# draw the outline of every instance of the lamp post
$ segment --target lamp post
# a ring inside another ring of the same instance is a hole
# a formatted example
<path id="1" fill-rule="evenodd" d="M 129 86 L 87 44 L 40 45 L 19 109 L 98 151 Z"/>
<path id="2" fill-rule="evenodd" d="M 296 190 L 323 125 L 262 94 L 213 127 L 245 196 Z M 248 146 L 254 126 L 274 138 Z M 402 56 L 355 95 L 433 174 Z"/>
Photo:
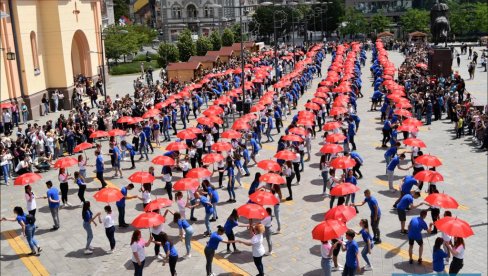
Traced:
<path id="1" fill-rule="evenodd" d="M 294 12 L 295 7 L 299 4 L 296 2 L 292 2 L 288 3 L 292 8 L 292 13 L 291 11 L 292 19 L 292 43 L 293 61 L 293 66 L 295 63 L 295 35 L 294 37 L 295 29 Z"/>

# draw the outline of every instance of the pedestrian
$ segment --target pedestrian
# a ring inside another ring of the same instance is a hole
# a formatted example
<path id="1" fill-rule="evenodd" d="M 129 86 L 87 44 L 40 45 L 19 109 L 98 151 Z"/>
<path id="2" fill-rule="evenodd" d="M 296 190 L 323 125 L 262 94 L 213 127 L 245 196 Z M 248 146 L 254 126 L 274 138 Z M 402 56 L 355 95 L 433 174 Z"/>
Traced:
<path id="1" fill-rule="evenodd" d="M 95 152 L 96 160 L 96 178 L 100 181 L 101 185 L 102 185 L 100 189 L 106 188 L 107 184 L 104 179 L 104 162 L 103 157 L 100 150 L 98 148 Z"/>
<path id="2" fill-rule="evenodd" d="M 121 152 L 119 148 L 116 143 L 110 143 L 110 147 L 112 151 L 113 161 L 113 168 L 115 171 L 113 178 L 116 178 L 119 174 L 120 172 L 120 178 L 123 178 L 122 173 L 121 166 L 120 168 L 121 156 Z"/>
<path id="3" fill-rule="evenodd" d="M 177 224 L 179 229 L 179 233 L 180 239 L 185 241 L 186 255 L 183 256 L 183 258 L 191 258 L 191 240 L 193 236 L 194 232 L 193 228 L 192 227 L 182 215 L 178 212 L 174 212 L 173 214 L 174 218 L 173 217 L 173 222 Z"/>
<path id="4" fill-rule="evenodd" d="M 112 215 L 112 209 L 110 205 L 108 205 L 104 207 L 104 211 L 106 212 L 106 216 L 104 218 L 103 222 L 105 230 L 106 235 L 109 241 L 110 246 L 110 250 L 106 251 L 109 255 L 115 251 L 116 241 L 114 235 L 115 237 L 115 230 L 114 221 Z"/>
<path id="5" fill-rule="evenodd" d="M 413 262 L 413 246 L 416 241 L 419 246 L 419 253 L 418 264 L 422 265 L 423 242 L 422 233 L 421 235 L 422 230 L 426 230 L 430 234 L 434 223 L 430 223 L 428 227 L 424 220 L 427 215 L 427 210 L 422 210 L 419 217 L 411 218 L 408 228 L 409 252 L 409 263 L 412 264 Z"/>
<path id="6" fill-rule="evenodd" d="M 24 189 L 25 191 L 25 198 L 27 206 L 27 209 L 28 213 L 34 217 L 35 217 L 36 213 L 37 206 L 36 201 L 37 198 L 41 198 L 35 195 L 30 185 L 26 185 Z"/>
<path id="7" fill-rule="evenodd" d="M 321 241 L 321 247 L 320 245 L 321 253 L 321 266 L 324 274 L 322 275 L 327 276 L 331 276 L 332 274 L 332 260 L 331 262 L 333 251 L 338 247 L 336 246 L 340 244 L 336 242 L 333 246 L 329 240 L 325 240 L 327 241 Z"/>
<path id="8" fill-rule="evenodd" d="M 125 202 L 127 198 L 128 191 L 133 189 L 134 185 L 131 183 L 126 186 L 122 187 L 121 190 L 120 190 L 123 196 L 120 200 L 116 202 L 116 204 L 118 212 L 118 223 L 119 227 L 123 227 L 124 228 L 129 226 L 130 225 L 125 222 Z"/>
<path id="9" fill-rule="evenodd" d="M 97 214 L 93 215 L 93 213 L 90 208 L 91 205 L 89 201 L 85 201 L 83 204 L 82 212 L 83 226 L 87 234 L 87 240 L 84 253 L 88 255 L 93 253 L 93 249 L 94 249 L 91 245 L 91 243 L 93 239 L 93 232 L 91 226 L 92 222 L 96 227 L 97 225 L 94 219 L 98 218 L 99 223 L 103 223 L 100 217 L 101 213 L 99 211 Z"/>
<path id="10" fill-rule="evenodd" d="M 433 271 L 437 273 L 438 274 L 444 274 L 445 266 L 444 259 L 449 255 L 440 247 L 442 246 L 444 242 L 442 237 L 438 237 L 435 239 L 435 243 L 433 247 L 433 258 L 432 256 Z"/>
<path id="11" fill-rule="evenodd" d="M 1 152 L 2 154 L 1 153 L 0 165 L 2 169 L 2 173 L 4 178 L 5 184 L 7 186 L 9 185 L 8 181 L 11 173 L 11 160 L 14 159 L 8 148 L 3 148 Z"/>
<path id="12" fill-rule="evenodd" d="M 226 201 L 229 203 L 234 203 L 236 202 L 235 198 L 236 198 L 234 189 L 235 183 L 235 172 L 234 164 L 231 159 L 230 158 L 227 162 L 227 169 L 226 167 L 228 179 L 227 189 L 229 196 L 229 200 Z"/>
<path id="13" fill-rule="evenodd" d="M 142 238 L 141 231 L 137 229 L 133 232 L 130 243 L 130 245 L 132 253 L 131 261 L 133 262 L 134 268 L 134 276 L 142 276 L 145 262 L 145 247 L 149 246 L 153 240 L 153 236 L 150 236 L 148 241 L 146 243 Z"/>
<path id="14" fill-rule="evenodd" d="M 213 216 L 211 220 L 212 222 L 217 220 L 218 219 L 217 208 L 217 204 L 219 201 L 219 197 L 217 189 L 208 181 L 210 180 L 204 180 L 202 183 L 203 189 L 207 191 L 206 192 L 210 199 L 210 203 L 212 204 L 213 210 Z"/>
<path id="15" fill-rule="evenodd" d="M 321 171 L 321 175 L 323 180 L 323 185 L 322 192 L 325 197 L 328 197 L 329 195 L 327 192 L 327 188 L 329 181 L 329 177 L 330 163 L 328 160 L 328 155 L 326 154 L 322 154 L 320 160 L 319 167 Z"/>
<path id="16" fill-rule="evenodd" d="M 371 264 L 367 255 L 370 254 L 371 256 L 371 251 L 374 245 L 373 244 L 373 239 L 370 234 L 369 229 L 369 224 L 367 219 L 361 219 L 359 224 L 361 228 L 360 232 L 358 233 L 362 238 L 365 245 L 361 252 L 361 255 L 366 263 L 366 266 L 362 267 L 364 271 L 368 271 L 373 270 L 373 266 Z"/>
<path id="17" fill-rule="evenodd" d="M 44 109 L 43 115 L 46 116 L 48 113 L 49 115 L 49 102 L 47 98 L 47 94 L 43 94 L 43 96 L 41 100 L 42 105 L 43 103 Z"/>
<path id="18" fill-rule="evenodd" d="M 68 202 L 68 190 L 69 192 L 68 181 L 69 179 L 73 179 L 68 172 L 66 172 L 65 168 L 60 168 L 59 171 L 58 175 L 58 179 L 60 182 L 60 186 L 62 203 L 62 207 L 67 206 L 71 207 L 70 206 L 72 205 Z"/>
<path id="19" fill-rule="evenodd" d="M 139 200 L 141 200 L 143 204 L 143 208 L 145 208 L 151 201 L 152 200 L 151 195 L 151 191 L 152 185 L 149 183 L 144 183 L 141 188 L 140 190 L 141 194 L 141 196 L 137 196 Z"/>
<path id="20" fill-rule="evenodd" d="M 215 253 L 215 252 L 218 248 L 219 243 L 222 242 L 227 244 L 236 242 L 235 240 L 231 240 L 225 241 L 223 240 L 222 236 L 225 232 L 224 228 L 221 225 L 217 226 L 217 231 L 212 233 L 210 236 L 209 240 L 207 242 L 204 252 L 206 260 L 206 272 L 207 276 L 213 276 L 217 275 L 212 272 L 212 264 Z"/>
<path id="21" fill-rule="evenodd" d="M 163 232 L 162 231 L 159 235 L 158 240 L 154 240 L 153 243 L 157 244 L 158 246 L 162 246 L 166 256 L 164 260 L 163 261 L 163 265 L 164 267 L 165 263 L 169 263 L 171 276 L 175 276 L 176 274 L 176 264 L 178 260 L 178 253 L 172 242 L 169 239 L 167 234 Z"/>
<path id="22" fill-rule="evenodd" d="M 421 194 L 417 191 L 412 191 L 411 193 L 404 195 L 397 205 L 396 210 L 401 224 L 401 228 L 400 233 L 403 234 L 407 234 L 407 230 L 405 229 L 406 215 L 406 211 L 412 209 L 416 208 L 427 203 L 423 202 L 416 205 L 413 204 L 414 200 L 415 199 L 419 198 Z"/>
<path id="23" fill-rule="evenodd" d="M 274 253 L 272 249 L 272 243 L 271 239 L 272 231 L 271 229 L 272 225 L 272 209 L 268 207 L 266 209 L 267 216 L 262 220 L 261 219 L 261 223 L 264 227 L 264 236 L 267 242 L 268 246 L 268 253 L 265 255 L 270 255 Z"/>
<path id="24" fill-rule="evenodd" d="M 463 238 L 459 237 L 454 237 L 454 244 L 452 247 L 450 244 L 446 244 L 447 247 L 453 257 L 453 259 L 450 265 L 449 270 L 449 275 L 457 275 L 462 268 L 463 267 L 463 263 L 465 250 L 465 244 Z"/>
<path id="25" fill-rule="evenodd" d="M 301 157 L 300 153 L 296 152 L 296 156 L 295 159 L 292 160 L 293 168 L 294 173 L 297 181 L 296 185 L 300 185 L 301 176 L 300 172 L 300 165 Z"/>
<path id="26" fill-rule="evenodd" d="M 48 188 L 47 192 L 47 196 L 44 198 L 48 199 L 48 203 L 49 207 L 54 223 L 53 228 L 52 226 L 51 230 L 54 231 L 58 230 L 60 226 L 59 215 L 59 209 L 60 205 L 59 192 L 57 188 L 53 187 L 53 185 L 51 181 L 50 180 L 46 182 L 47 189 Z"/>
<path id="27" fill-rule="evenodd" d="M 442 237 L 444 242 L 443 246 L 445 253 L 446 251 L 448 255 L 445 259 L 444 262 L 447 266 L 450 262 L 451 253 L 447 246 L 447 244 L 453 245 L 453 237 L 441 231 L 441 237 Z M 451 211 L 446 210 L 444 213 L 444 217 L 451 217 L 452 215 Z"/>
<path id="28" fill-rule="evenodd" d="M 373 236 L 374 244 L 380 244 L 381 242 L 379 226 L 379 222 L 381 217 L 381 211 L 377 202 L 376 198 L 371 195 L 371 191 L 368 189 L 364 191 L 365 199 L 360 203 L 353 203 L 350 205 L 355 206 L 362 206 L 366 203 L 367 203 L 370 209 L 371 213 L 370 217 L 372 230 L 373 232 Z"/>
<path id="29" fill-rule="evenodd" d="M 189 208 L 194 208 L 200 205 L 204 206 L 205 212 L 205 222 L 204 222 L 206 229 L 205 233 L 204 231 L 204 236 L 209 236 L 211 233 L 210 221 L 210 217 L 212 217 L 214 212 L 213 210 L 213 206 L 210 201 L 206 196 L 202 195 L 198 192 L 195 192 L 194 194 L 197 201 L 194 205 L 190 205 Z"/>
<path id="30" fill-rule="evenodd" d="M 75 182 L 78 186 L 79 190 L 78 191 L 78 196 L 82 205 L 85 201 L 85 199 L 84 195 L 86 188 L 86 184 L 84 181 L 84 179 L 80 172 L 75 172 L 74 176 L 75 180 Z"/>
<path id="31" fill-rule="evenodd" d="M 401 154 L 391 159 L 390 163 L 387 166 L 386 175 L 388 180 L 389 190 L 391 192 L 395 192 L 396 190 L 393 185 L 394 176 L 394 172 L 396 168 L 398 168 L 405 171 L 411 168 L 411 166 L 409 167 L 404 168 L 400 165 L 400 161 L 403 161 L 406 157 L 404 153 Z"/>
<path id="32" fill-rule="evenodd" d="M 31 252 L 27 255 L 39 255 L 42 250 L 34 236 L 36 228 L 35 223 L 35 217 L 30 214 L 24 214 L 23 209 L 17 205 L 13 210 L 14 214 L 17 217 L 11 218 L 6 218 L 4 217 L 0 220 L 5 221 L 16 221 L 21 226 L 21 230 L 22 234 L 27 239 Z M 37 253 L 36 251 L 37 248 Z"/>
<path id="33" fill-rule="evenodd" d="M 342 274 L 342 276 L 352 276 L 356 275 L 356 272 L 360 273 L 359 256 L 359 248 L 357 243 L 354 239 L 356 233 L 350 229 L 346 233 L 346 237 L 347 243 L 344 244 L 342 241 L 338 241 L 341 243 L 342 251 L 346 251 L 346 259 Z"/>
<path id="34" fill-rule="evenodd" d="M 235 240 L 235 235 L 233 229 L 236 227 L 247 227 L 247 225 L 241 225 L 237 222 L 239 217 L 236 209 L 233 209 L 231 213 L 227 219 L 224 225 L 224 228 L 226 236 L 228 240 Z M 240 253 L 241 251 L 237 249 L 236 244 L 232 242 L 232 245 L 234 249 L 234 253 Z M 227 245 L 227 253 L 231 253 L 230 247 L 231 245 L 229 242 Z"/>
<path id="35" fill-rule="evenodd" d="M 257 276 L 264 276 L 264 267 L 262 262 L 262 258 L 265 254 L 265 249 L 263 243 L 263 234 L 265 231 L 265 226 L 262 224 L 257 224 L 251 227 L 250 226 L 250 231 L 253 236 L 250 241 L 243 241 L 239 240 L 238 242 L 252 247 L 252 253 L 254 262 L 258 272 Z"/>
<path id="36" fill-rule="evenodd" d="M 294 177 L 294 173 L 292 169 L 292 162 L 290 161 L 286 161 L 282 167 L 282 170 L 284 177 L 285 175 L 286 183 L 289 195 L 286 199 L 288 201 L 289 201 L 293 200 L 292 183 Z M 259 181 L 258 179 L 257 185 L 259 185 Z"/>
<path id="37" fill-rule="evenodd" d="M 78 166 L 80 175 L 84 178 L 82 179 L 86 179 L 86 168 L 88 160 L 88 158 L 85 160 L 83 156 L 83 155 L 80 154 L 78 157 Z"/>

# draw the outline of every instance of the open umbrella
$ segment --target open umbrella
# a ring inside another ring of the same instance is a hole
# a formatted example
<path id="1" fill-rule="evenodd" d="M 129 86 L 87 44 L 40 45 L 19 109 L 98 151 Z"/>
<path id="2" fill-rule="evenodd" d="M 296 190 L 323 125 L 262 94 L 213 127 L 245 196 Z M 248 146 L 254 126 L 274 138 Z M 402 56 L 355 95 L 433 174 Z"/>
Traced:
<path id="1" fill-rule="evenodd" d="M 316 225 L 312 231 L 312 235 L 313 239 L 317 240 L 324 241 L 335 239 L 343 235 L 348 229 L 345 223 L 341 221 L 337 220 L 326 220 Z"/>
<path id="2" fill-rule="evenodd" d="M 262 169 L 264 170 L 277 172 L 281 171 L 281 167 L 276 161 L 272 160 L 262 160 L 258 162 L 257 167 Z"/>
<path id="3" fill-rule="evenodd" d="M 130 124 L 135 124 L 143 121 L 144 119 L 140 117 L 134 117 L 127 123 Z"/>
<path id="4" fill-rule="evenodd" d="M 294 127 L 290 129 L 289 128 L 289 132 L 296 135 L 302 135 L 304 136 L 308 134 L 308 131 L 306 129 L 299 127 Z"/>
<path id="5" fill-rule="evenodd" d="M 262 205 L 275 205 L 279 203 L 279 201 L 277 197 L 270 192 L 266 191 L 263 191 L 259 190 L 250 195 L 249 198 L 252 202 Z"/>
<path id="6" fill-rule="evenodd" d="M 152 183 L 155 179 L 155 177 L 149 173 L 147 172 L 139 171 L 134 173 L 128 178 L 131 182 L 143 184 L 146 183 Z"/>
<path id="7" fill-rule="evenodd" d="M 197 118 L 197 122 L 200 124 L 205 125 L 211 127 L 215 126 L 214 125 L 214 124 L 213 120 L 207 117 L 199 117 L 201 118 Z"/>
<path id="8" fill-rule="evenodd" d="M 14 105 L 8 102 L 4 103 L 0 103 L 0 109 L 7 109 L 13 107 Z"/>
<path id="9" fill-rule="evenodd" d="M 241 120 L 236 120 L 233 125 L 232 128 L 232 129 L 237 130 L 248 130 L 250 129 L 250 125 L 246 122 Z"/>
<path id="10" fill-rule="evenodd" d="M 404 120 L 402 124 L 405 125 L 411 125 L 416 126 L 418 127 L 423 125 L 423 123 L 419 120 L 415 118 L 409 118 L 405 120 Z"/>
<path id="11" fill-rule="evenodd" d="M 197 179 L 193 178 L 183 178 L 174 183 L 173 188 L 173 190 L 178 191 L 184 191 L 197 190 L 200 185 L 200 183 Z"/>
<path id="12" fill-rule="evenodd" d="M 410 111 L 403 109 L 397 109 L 394 111 L 394 115 L 395 114 L 405 117 L 412 117 L 412 113 Z M 394 95 L 396 95 L 395 93 Z"/>
<path id="13" fill-rule="evenodd" d="M 193 139 L 197 138 L 197 136 L 193 131 L 186 129 L 187 130 L 183 130 L 179 132 L 178 132 L 176 136 L 181 139 L 185 140 L 189 139 L 193 140 Z"/>
<path id="14" fill-rule="evenodd" d="M 448 235 L 455 237 L 467 238 L 468 237 L 474 235 L 474 233 L 471 227 L 467 222 L 456 217 L 443 217 L 435 222 L 434 224 L 437 228 L 439 230 Z"/>
<path id="15" fill-rule="evenodd" d="M 258 112 L 266 108 L 265 107 L 265 106 L 261 104 L 255 104 L 257 105 L 253 105 L 250 110 L 250 112 Z"/>
<path id="16" fill-rule="evenodd" d="M 265 218 L 267 216 L 267 212 L 266 211 L 261 205 L 257 204 L 248 203 L 241 206 L 237 209 L 237 211 L 238 215 L 249 219 L 256 219 L 260 220 Z"/>
<path id="17" fill-rule="evenodd" d="M 158 156 L 154 158 L 151 161 L 153 164 L 165 166 L 174 166 L 175 164 L 175 160 L 172 158 L 168 156 Z"/>
<path id="18" fill-rule="evenodd" d="M 166 150 L 173 151 L 180 151 L 188 148 L 187 144 L 184 142 L 171 142 L 173 143 L 169 143 L 166 147 Z"/>
<path id="19" fill-rule="evenodd" d="M 229 151 L 232 149 L 232 145 L 230 143 L 226 142 L 216 142 L 218 143 L 214 143 L 211 147 L 212 150 L 220 152 Z"/>
<path id="20" fill-rule="evenodd" d="M 144 209 L 145 212 L 151 212 L 155 210 L 158 210 L 162 208 L 168 207 L 172 205 L 173 201 L 170 200 L 165 198 L 157 198 L 149 203 Z"/>
<path id="21" fill-rule="evenodd" d="M 186 129 L 187 130 L 189 130 L 196 134 L 202 134 L 203 132 L 203 130 L 199 128 L 195 127 L 191 127 Z"/>
<path id="22" fill-rule="evenodd" d="M 342 125 L 338 122 L 336 121 L 330 121 L 332 122 L 328 122 L 323 125 L 322 129 L 325 131 L 329 131 L 340 128 L 341 126 Z"/>
<path id="23" fill-rule="evenodd" d="M 214 108 L 208 108 L 207 110 L 203 111 L 203 114 L 206 116 L 214 116 L 222 114 L 224 111 L 223 109 L 217 106 L 214 106 L 219 108 L 220 109 Z"/>
<path id="24" fill-rule="evenodd" d="M 221 118 L 217 116 L 209 116 L 206 118 L 208 118 L 214 123 L 219 125 L 223 124 L 223 122 L 222 118 Z"/>
<path id="25" fill-rule="evenodd" d="M 144 113 L 142 117 L 143 118 L 145 119 L 154 117 L 160 114 L 161 111 L 158 109 L 155 108 L 151 109 Z"/>
<path id="26" fill-rule="evenodd" d="M 417 138 L 408 138 L 403 141 L 403 142 L 406 146 L 407 145 L 414 147 L 424 148 L 426 147 L 425 143 L 421 140 Z"/>
<path id="27" fill-rule="evenodd" d="M 326 137 L 326 142 L 331 143 L 335 143 L 344 141 L 347 137 L 341 133 L 334 133 L 336 134 L 331 134 Z"/>
<path id="28" fill-rule="evenodd" d="M 186 177 L 191 178 L 203 178 L 210 177 L 212 173 L 212 172 L 205 168 L 199 167 L 201 168 L 196 168 L 189 170 L 187 174 L 186 173 Z"/>
<path id="29" fill-rule="evenodd" d="M 93 147 L 93 144 L 87 142 L 83 142 L 79 144 L 74 148 L 74 152 L 78 152 L 83 151 L 87 149 L 89 149 Z"/>
<path id="30" fill-rule="evenodd" d="M 282 140 L 287 141 L 299 142 L 303 142 L 303 140 L 300 136 L 292 134 L 287 134 L 289 135 L 284 135 L 282 138 Z"/>
<path id="31" fill-rule="evenodd" d="M 335 187 L 331 189 L 330 194 L 333 196 L 344 196 L 350 194 L 352 194 L 360 190 L 360 188 L 353 184 L 351 183 L 346 182 L 336 185 Z"/>
<path id="32" fill-rule="evenodd" d="M 216 153 L 211 153 L 204 155 L 202 159 L 202 162 L 206 164 L 210 164 L 219 162 L 223 160 L 225 160 L 224 159 L 223 155 Z"/>
<path id="33" fill-rule="evenodd" d="M 327 144 L 321 147 L 320 152 L 325 154 L 336 153 L 344 151 L 344 149 L 341 145 L 335 144 Z"/>
<path id="34" fill-rule="evenodd" d="M 415 162 L 429 167 L 436 167 L 442 165 L 442 162 L 436 157 L 432 155 L 426 154 L 425 154 L 415 158 Z"/>
<path id="35" fill-rule="evenodd" d="M 18 185 L 22 186 L 35 183 L 36 182 L 43 178 L 42 177 L 40 174 L 34 173 L 25 173 L 15 179 L 14 184 L 14 185 Z"/>
<path id="36" fill-rule="evenodd" d="M 330 164 L 330 166 L 336 169 L 342 169 L 351 168 L 355 166 L 356 162 L 354 159 L 348 156 L 344 156 L 340 157 L 337 157 L 332 160 Z"/>
<path id="37" fill-rule="evenodd" d="M 160 225 L 164 223 L 166 218 L 159 214 L 153 212 L 149 212 L 147 213 L 143 213 L 139 215 L 135 218 L 131 224 L 136 228 L 148 228 Z"/>
<path id="38" fill-rule="evenodd" d="M 232 129 L 230 129 L 223 132 L 222 131 L 221 137 L 227 139 L 238 139 L 242 137 L 242 133 Z"/>
<path id="39" fill-rule="evenodd" d="M 282 150 L 278 152 L 273 156 L 276 158 L 282 160 L 290 161 L 295 159 L 296 157 L 296 153 L 292 151 L 288 150 Z"/>
<path id="40" fill-rule="evenodd" d="M 330 112 L 329 115 L 332 116 L 337 116 L 348 112 L 347 108 L 343 107 L 333 107 Z"/>
<path id="41" fill-rule="evenodd" d="M 446 194 L 442 193 L 435 193 L 428 195 L 425 199 L 426 202 L 433 206 L 442 208 L 447 209 L 457 209 L 459 206 L 458 202 L 452 197 Z"/>
<path id="42" fill-rule="evenodd" d="M 435 171 L 427 170 L 423 170 L 425 171 L 421 171 L 415 174 L 414 177 L 417 180 L 427 182 L 440 182 L 444 181 L 444 179 L 442 175 L 439 172 Z"/>
<path id="43" fill-rule="evenodd" d="M 416 126 L 412 125 L 407 125 L 403 124 L 398 127 L 398 131 L 416 132 L 418 132 L 418 128 Z"/>
<path id="44" fill-rule="evenodd" d="M 284 184 L 286 183 L 285 179 L 281 176 L 277 174 L 273 173 L 267 173 L 265 174 L 260 176 L 259 181 L 271 184 Z"/>
<path id="45" fill-rule="evenodd" d="M 124 116 L 120 118 L 117 121 L 117 123 L 129 123 L 133 121 L 133 118 L 129 116 Z"/>
<path id="46" fill-rule="evenodd" d="M 118 129 L 113 129 L 109 131 L 108 132 L 109 136 L 124 136 L 128 133 L 124 130 Z"/>
<path id="47" fill-rule="evenodd" d="M 121 200 L 124 196 L 119 189 L 111 187 L 107 187 L 105 188 L 100 190 L 93 195 L 96 201 L 101 202 L 109 203 L 111 202 L 115 202 Z"/>
<path id="48" fill-rule="evenodd" d="M 320 110 L 321 108 L 319 104 L 313 102 L 309 102 L 304 105 L 304 106 L 309 109 L 316 110 Z"/>
<path id="49" fill-rule="evenodd" d="M 98 131 L 94 131 L 92 134 L 91 133 L 89 137 L 92 138 L 97 138 L 108 137 L 109 135 L 109 133 L 105 131 L 97 130 Z"/>
<path id="50" fill-rule="evenodd" d="M 324 216 L 324 220 L 337 220 L 341 221 L 345 223 L 349 221 L 354 218 L 357 214 L 355 208 L 351 206 L 341 205 L 335 207 L 330 209 Z"/>
<path id="51" fill-rule="evenodd" d="M 78 163 L 77 159 L 70 157 L 65 157 L 58 159 L 55 163 L 53 167 L 56 168 L 67 168 L 78 164 Z"/>

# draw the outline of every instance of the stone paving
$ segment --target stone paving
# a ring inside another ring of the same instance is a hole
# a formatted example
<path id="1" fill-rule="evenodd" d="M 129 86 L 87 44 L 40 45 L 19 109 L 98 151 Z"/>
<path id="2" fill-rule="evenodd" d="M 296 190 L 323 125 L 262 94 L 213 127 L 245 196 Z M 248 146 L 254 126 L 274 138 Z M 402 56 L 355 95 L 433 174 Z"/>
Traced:
<path id="1" fill-rule="evenodd" d="M 28 275 L 33 262 L 29 262 L 30 258 L 35 258 L 51 275 L 103 275 L 110 274 L 128 275 L 133 274 L 129 244 L 132 229 L 116 229 L 117 251 L 110 255 L 104 253 L 108 248 L 108 242 L 105 236 L 103 226 L 94 227 L 94 254 L 87 256 L 82 253 L 87 236 L 82 227 L 81 211 L 79 207 L 60 209 L 61 229 L 55 232 L 49 232 L 52 222 L 46 200 L 38 199 L 37 238 L 44 250 L 40 257 L 27 257 L 17 255 L 10 241 L 6 241 L 6 231 L 19 228 L 16 223 L 3 222 L 0 259 L 2 275 Z M 470 138 L 454 139 L 453 126 L 446 120 L 440 120 L 427 127 L 422 127 L 419 136 L 428 146 L 424 152 L 439 156 L 444 164 L 439 170 L 444 175 L 446 182 L 438 185 L 439 190 L 454 196 L 463 207 L 453 213 L 471 224 L 476 235 L 466 240 L 465 266 L 461 272 L 486 273 L 488 267 L 486 262 L 487 210 L 487 162 L 486 153 L 477 151 L 473 146 Z M 356 141 L 359 153 L 366 159 L 362 171 L 365 177 L 357 182 L 361 190 L 370 189 L 377 198 L 383 213 L 380 226 L 383 243 L 373 248 L 371 258 L 374 270 L 363 275 L 389 275 L 394 272 L 415 273 L 426 273 L 433 272 L 429 262 L 432 258 L 432 248 L 435 236 L 425 236 L 424 265 L 408 264 L 408 246 L 406 237 L 399 235 L 399 224 L 396 213 L 390 209 L 397 196 L 387 191 L 383 153 L 384 149 L 380 148 L 381 130 L 378 113 L 368 111 L 370 104 L 369 98 L 372 92 L 368 61 L 363 70 L 363 98 L 358 100 L 358 113 L 361 123 Z M 293 186 L 294 200 L 281 204 L 282 233 L 272 236 L 275 254 L 264 258 L 265 275 L 321 275 L 319 242 L 312 240 L 311 229 L 322 220 L 330 202 L 321 195 L 322 181 L 318 167 L 319 156 L 317 152 L 321 146 L 320 131 L 313 143 L 311 160 L 306 163 L 300 186 Z M 242 254 L 225 254 L 225 245 L 220 245 L 218 250 L 219 260 L 214 261 L 214 272 L 220 275 L 255 275 L 257 271 L 253 263 L 250 247 L 239 244 Z M 203 237 L 203 209 L 198 209 L 195 214 L 200 220 L 193 224 L 195 234 L 191 259 L 180 259 L 176 268 L 179 275 L 205 275 L 205 260 L 202 249 L 207 239 Z M 219 190 L 221 202 L 218 207 L 219 220 L 212 223 L 212 230 L 219 224 L 223 225 L 232 208 L 236 208 L 247 201 L 247 189 L 253 178 L 243 178 L 244 187 L 236 189 L 237 204 L 226 204 L 227 194 L 226 190 Z M 22 187 L 1 186 L 1 216 L 11 217 L 14 205 L 25 207 Z M 487 75 L 478 71 L 475 80 L 466 82 L 468 89 L 479 100 L 486 104 Z M 133 76 L 112 77 L 108 86 L 110 95 L 129 93 L 127 86 L 132 83 Z M 146 273 L 159 273 L 170 275 L 168 266 L 163 266 L 156 260 L 152 247 L 146 248 Z M 103 211 L 103 205 L 94 201 L 92 196 L 101 184 L 93 180 L 95 172 L 89 172 L 87 199 L 91 199 L 93 212 Z M 130 221 L 143 210 L 141 202 L 136 199 L 127 201 L 126 220 Z M 184 245 L 177 239 L 178 231 L 176 226 L 171 223 L 165 226 L 165 230 L 176 244 L 180 256 L 184 254 Z M 369 218 L 369 208 L 359 206 L 360 214 L 347 225 L 357 231 L 360 218 Z M 258 160 L 272 158 L 276 150 L 276 143 L 265 144 Z M 315 79 L 311 88 L 300 101 L 299 110 L 304 109 L 303 104 L 312 97 L 319 79 Z M 128 184 L 128 179 L 112 179 L 110 168 L 105 178 L 118 187 Z M 161 180 L 156 180 L 153 195 L 165 196 Z M 390 60 L 399 66 L 403 58 L 398 52 L 390 52 Z M 45 185 L 41 182 L 33 185 L 33 190 L 39 195 L 45 195 Z M 70 202 L 78 203 L 75 184 L 70 183 Z M 244 229 L 236 235 L 238 239 L 249 239 L 249 234 Z M 44 179 L 56 179 L 56 170 L 43 174 Z M 147 169 L 149 162 L 141 161 L 135 165 L 140 169 Z M 413 210 L 408 213 L 409 218 L 418 214 L 419 210 Z M 88 151 L 89 161 L 94 162 L 93 151 Z M 129 176 L 135 170 L 124 170 L 124 177 Z M 165 151 L 157 148 L 151 158 Z M 467 68 L 461 68 L 461 75 L 467 77 Z M 340 253 L 339 262 L 343 264 L 345 253 Z M 129 168 L 130 162 L 122 162 L 122 167 Z M 360 190 L 356 201 L 364 199 Z M 251 175 L 260 170 L 252 166 Z M 328 55 L 324 69 L 331 63 Z M 401 171 L 396 173 L 400 177 L 408 173 Z M 143 230 L 143 236 L 148 238 L 148 230 Z M 137 195 L 136 188 L 128 194 Z M 360 256 L 360 266 L 366 265 Z M 283 193 L 286 197 L 289 193 L 284 189 Z M 47 118 L 40 118 L 40 123 Z M 108 148 L 105 141 L 103 147 Z"/>

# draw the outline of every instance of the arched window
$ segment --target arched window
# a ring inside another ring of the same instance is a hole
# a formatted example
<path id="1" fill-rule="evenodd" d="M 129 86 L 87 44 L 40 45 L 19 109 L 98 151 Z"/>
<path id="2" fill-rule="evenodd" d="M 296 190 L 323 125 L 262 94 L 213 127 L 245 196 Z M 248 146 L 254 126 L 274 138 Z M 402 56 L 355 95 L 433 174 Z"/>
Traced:
<path id="1" fill-rule="evenodd" d="M 196 8 L 195 5 L 191 4 L 189 6 L 188 4 L 187 11 L 187 17 L 190 18 L 196 18 L 198 17 L 198 13 Z"/>
<path id="2" fill-rule="evenodd" d="M 206 18 L 210 18 L 214 17 L 214 9 L 213 7 L 205 6 L 204 9 L 204 17 Z"/>
<path id="3" fill-rule="evenodd" d="M 37 43 L 36 33 L 33 31 L 31 31 L 30 36 L 31 48 L 33 63 L 34 69 L 34 73 L 35 75 L 39 75 L 40 74 L 40 70 L 38 54 Z"/>

